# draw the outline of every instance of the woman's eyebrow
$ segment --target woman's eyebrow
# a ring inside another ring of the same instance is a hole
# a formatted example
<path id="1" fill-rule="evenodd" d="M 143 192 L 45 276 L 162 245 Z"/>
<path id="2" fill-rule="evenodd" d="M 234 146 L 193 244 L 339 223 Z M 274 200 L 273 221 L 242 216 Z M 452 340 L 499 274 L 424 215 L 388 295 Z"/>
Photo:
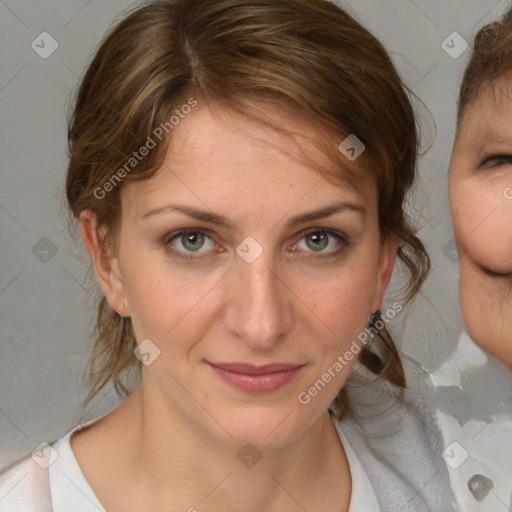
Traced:
<path id="1" fill-rule="evenodd" d="M 502 134 L 493 130 L 488 130 L 480 139 L 480 144 L 477 146 L 480 153 L 485 151 L 488 147 L 497 144 L 503 144 L 512 145 L 512 136 Z"/>
<path id="2" fill-rule="evenodd" d="M 222 226 L 230 230 L 239 231 L 238 226 L 224 216 L 193 207 L 180 205 L 171 205 L 166 206 L 149 210 L 142 215 L 140 219 L 145 219 L 155 215 L 169 211 L 178 211 L 188 216 L 197 220 Z M 295 227 L 300 224 L 325 218 L 337 213 L 344 211 L 352 211 L 361 214 L 364 218 L 366 215 L 366 209 L 363 205 L 351 202 L 339 202 L 317 209 L 291 217 L 286 224 L 289 227 Z"/>
<path id="3" fill-rule="evenodd" d="M 366 216 L 366 209 L 363 205 L 351 202 L 342 202 L 338 203 L 335 203 L 322 208 L 316 209 L 309 212 L 303 213 L 290 218 L 287 223 L 287 227 L 294 227 L 300 224 L 325 218 L 337 213 L 347 210 L 361 214 L 362 218 Z"/>
<path id="4" fill-rule="evenodd" d="M 230 230 L 237 230 L 237 226 L 231 222 L 228 218 L 214 213 L 198 209 L 198 208 L 180 205 L 171 205 L 166 206 L 149 210 L 141 216 L 141 219 L 145 219 L 149 217 L 170 211 L 178 211 L 187 215 L 197 220 L 223 226 Z"/>

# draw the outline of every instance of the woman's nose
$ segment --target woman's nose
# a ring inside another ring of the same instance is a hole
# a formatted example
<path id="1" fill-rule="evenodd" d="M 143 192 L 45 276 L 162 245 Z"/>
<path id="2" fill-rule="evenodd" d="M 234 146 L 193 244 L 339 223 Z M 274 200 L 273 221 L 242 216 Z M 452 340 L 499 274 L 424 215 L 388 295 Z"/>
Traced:
<path id="1" fill-rule="evenodd" d="M 243 340 L 255 350 L 270 350 L 279 342 L 283 335 L 290 331 L 293 321 L 292 296 L 283 276 L 279 276 L 272 253 L 254 246 L 250 247 L 244 246 L 249 249 L 248 256 L 252 250 L 251 257 L 245 257 L 243 253 L 237 259 L 230 283 L 233 291 L 230 295 L 230 300 L 226 314 L 226 326 L 231 333 Z M 254 257 L 259 252 L 256 258 Z"/>

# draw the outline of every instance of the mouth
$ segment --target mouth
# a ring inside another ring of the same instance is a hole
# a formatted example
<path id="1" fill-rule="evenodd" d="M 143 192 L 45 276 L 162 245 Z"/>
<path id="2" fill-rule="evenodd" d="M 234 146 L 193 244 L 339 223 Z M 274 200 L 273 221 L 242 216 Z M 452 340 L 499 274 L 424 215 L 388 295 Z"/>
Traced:
<path id="1" fill-rule="evenodd" d="M 226 382 L 239 390 L 252 393 L 262 393 L 275 391 L 283 387 L 295 378 L 301 371 L 305 365 L 279 363 L 261 366 L 257 366 L 240 363 L 212 363 L 208 362 L 208 364 L 215 372 L 220 377 Z"/>

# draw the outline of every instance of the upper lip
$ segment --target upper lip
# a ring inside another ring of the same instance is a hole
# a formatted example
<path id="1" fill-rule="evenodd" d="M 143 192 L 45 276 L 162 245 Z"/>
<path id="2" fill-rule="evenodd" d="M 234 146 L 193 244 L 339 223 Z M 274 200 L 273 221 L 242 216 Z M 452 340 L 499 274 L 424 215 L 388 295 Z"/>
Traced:
<path id="1" fill-rule="evenodd" d="M 258 366 L 242 363 L 225 363 L 222 362 L 218 363 L 208 363 L 214 366 L 230 371 L 243 374 L 257 375 L 288 371 L 295 370 L 305 365 L 301 364 L 295 364 L 277 363 Z"/>

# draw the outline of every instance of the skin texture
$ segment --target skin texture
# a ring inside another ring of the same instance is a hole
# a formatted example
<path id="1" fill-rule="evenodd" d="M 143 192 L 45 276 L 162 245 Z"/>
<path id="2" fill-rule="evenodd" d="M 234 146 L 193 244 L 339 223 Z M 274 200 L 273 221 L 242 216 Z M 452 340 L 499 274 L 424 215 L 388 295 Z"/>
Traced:
<path id="1" fill-rule="evenodd" d="M 348 349 L 367 324 L 368 315 L 379 308 L 392 271 L 397 240 L 381 240 L 378 226 L 376 185 L 363 156 L 356 161 L 365 175 L 361 192 L 329 182 L 297 158 L 297 147 L 276 131 L 203 103 L 183 120 L 175 130 L 166 162 L 153 178 L 122 186 L 122 218 L 114 251 L 100 248 L 94 215 L 85 211 L 81 217 L 82 236 L 95 266 L 97 278 L 112 308 L 131 318 L 138 341 L 149 339 L 162 351 L 152 364 L 143 368 L 142 385 L 117 409 L 88 429 L 74 435 L 70 441 L 83 471 L 101 502 L 110 510 L 216 510 L 259 511 L 332 509 L 333 499 L 337 510 L 348 510 L 351 486 L 350 473 L 342 445 L 326 412 L 348 375 L 354 360 L 305 406 L 296 399 L 299 393 L 306 390 Z M 258 394 L 235 390 L 214 372 L 207 362 L 243 362 L 249 364 L 291 363 L 304 365 L 295 379 L 276 391 Z M 267 113 L 300 134 L 296 140 L 318 163 L 329 164 L 312 143 L 316 129 L 301 119 L 267 105 Z M 169 209 L 144 217 L 146 213 L 172 204 L 190 206 L 225 216 L 238 228 L 231 230 Z M 289 218 L 342 201 L 357 205 L 366 213 L 349 208 L 325 218 L 287 227 Z M 253 263 L 246 263 L 235 250 L 248 235 L 254 238 L 264 251 Z M 303 231 L 312 228 L 331 229 L 348 237 L 348 246 L 331 236 L 317 246 Z M 247 469 L 237 457 L 238 450 L 250 441 L 263 456 L 256 466 Z M 186 238 L 173 235 L 182 228 L 207 229 L 212 239 L 200 239 L 191 251 Z M 190 261 L 178 254 L 197 257 Z"/>
<path id="2" fill-rule="evenodd" d="M 508 75 L 485 89 L 468 109 L 464 117 L 454 145 L 449 172 L 449 190 L 451 213 L 460 261 L 459 291 L 461 308 L 468 333 L 476 343 L 512 368 L 512 122 L 512 87 L 512 76 Z"/>

